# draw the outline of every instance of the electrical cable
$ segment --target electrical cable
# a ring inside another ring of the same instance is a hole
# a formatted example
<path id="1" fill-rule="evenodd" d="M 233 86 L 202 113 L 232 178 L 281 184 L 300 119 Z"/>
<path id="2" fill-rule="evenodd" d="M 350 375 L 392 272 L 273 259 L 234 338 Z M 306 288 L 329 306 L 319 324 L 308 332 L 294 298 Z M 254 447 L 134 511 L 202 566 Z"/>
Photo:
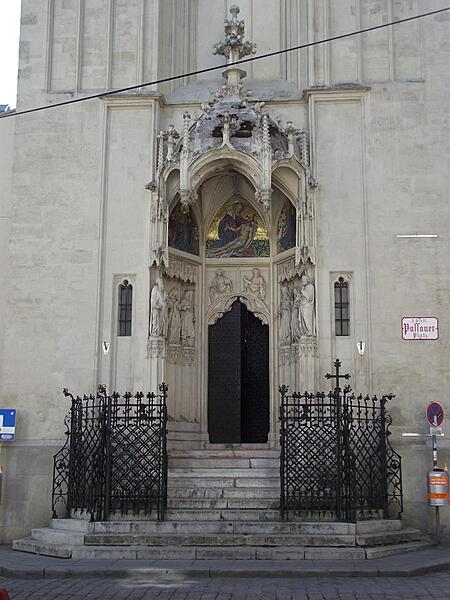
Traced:
<path id="1" fill-rule="evenodd" d="M 77 103 L 140 89 L 146 87 L 203 74 L 218 70 L 222 70 L 228 66 L 236 66 L 263 59 L 281 55 L 287 53 L 347 38 L 392 26 L 416 20 L 446 12 L 450 10 L 450 6 L 447 7 L 378 25 L 355 31 L 342 34 L 308 43 L 239 60 L 227 65 L 219 65 L 173 76 L 163 78 L 135 85 L 98 93 L 90 95 L 46 105 L 19 111 L 13 111 L 0 115 L 0 119 L 28 114 Z"/>

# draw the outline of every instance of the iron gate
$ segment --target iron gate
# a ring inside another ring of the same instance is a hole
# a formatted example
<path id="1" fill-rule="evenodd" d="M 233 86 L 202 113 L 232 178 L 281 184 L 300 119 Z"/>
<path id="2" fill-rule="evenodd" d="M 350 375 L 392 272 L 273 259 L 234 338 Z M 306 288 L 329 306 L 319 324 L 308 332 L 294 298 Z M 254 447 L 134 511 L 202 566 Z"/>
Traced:
<path id="1" fill-rule="evenodd" d="M 386 410 L 386 403 L 394 396 L 372 397 L 356 396 L 348 386 L 342 392 L 338 384 L 334 391 L 327 393 L 294 393 L 289 396 L 287 386 L 281 386 L 281 430 L 281 511 L 284 521 L 292 513 L 305 519 L 312 518 L 330 519 L 350 522 L 365 518 L 398 516 L 402 511 L 401 457 L 393 450 L 389 442 L 391 419 Z"/>
<path id="2" fill-rule="evenodd" d="M 75 397 L 64 389 L 64 396 L 71 398 L 71 410 L 65 420 L 67 440 L 64 446 L 54 457 L 52 507 L 54 519 L 62 514 L 70 518 L 74 512 L 90 514 L 92 520 L 105 520 L 114 515 L 138 514 L 149 515 L 155 512 L 159 520 L 163 520 L 167 496 L 167 453 L 166 442 L 167 420 L 167 386 L 162 383 L 159 387 L 160 394 L 138 392 L 134 395 L 127 393 L 122 396 L 116 393 L 108 395 L 104 386 L 100 386 L 96 395 Z"/>

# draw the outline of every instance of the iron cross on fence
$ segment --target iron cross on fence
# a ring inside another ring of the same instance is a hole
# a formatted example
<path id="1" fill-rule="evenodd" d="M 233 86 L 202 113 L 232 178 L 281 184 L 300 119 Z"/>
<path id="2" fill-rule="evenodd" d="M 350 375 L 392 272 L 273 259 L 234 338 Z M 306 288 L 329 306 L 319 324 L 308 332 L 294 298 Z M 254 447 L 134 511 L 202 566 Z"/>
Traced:
<path id="1" fill-rule="evenodd" d="M 349 373 L 343 374 L 340 373 L 340 368 L 342 365 L 341 360 L 337 359 L 333 362 L 335 369 L 335 373 L 332 374 L 328 373 L 325 376 L 326 379 L 336 379 L 336 384 L 334 392 L 336 397 L 338 396 L 341 390 L 340 385 L 340 379 L 347 379 L 347 381 L 351 377 Z"/>

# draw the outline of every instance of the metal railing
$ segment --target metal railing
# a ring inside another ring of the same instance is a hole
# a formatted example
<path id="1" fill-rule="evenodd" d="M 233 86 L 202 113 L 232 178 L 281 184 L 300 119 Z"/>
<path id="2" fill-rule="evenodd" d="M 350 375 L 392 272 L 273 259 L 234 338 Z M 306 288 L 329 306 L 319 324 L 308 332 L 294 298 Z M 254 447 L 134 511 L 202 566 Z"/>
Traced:
<path id="1" fill-rule="evenodd" d="M 280 387 L 281 400 L 280 414 L 281 472 L 281 513 L 284 521 L 292 514 L 308 519 L 326 519 L 350 522 L 373 517 L 387 518 L 399 515 L 403 509 L 401 470 L 401 457 L 394 451 L 389 442 L 391 418 L 386 409 L 386 403 L 394 396 L 370 397 L 356 396 L 348 386 L 343 391 L 337 386 L 335 390 L 327 393 L 294 393 L 288 396 L 288 388 L 284 386 Z"/>
<path id="2" fill-rule="evenodd" d="M 167 406 L 167 386 L 163 383 L 159 387 L 160 394 L 138 392 L 134 395 L 127 393 L 122 396 L 115 392 L 108 396 L 105 386 L 100 386 L 96 395 L 76 397 L 64 389 L 65 396 L 71 398 L 71 409 L 65 420 L 67 440 L 62 449 L 54 456 L 52 508 L 54 518 L 61 516 L 70 517 L 75 513 L 88 514 L 92 520 L 106 520 L 113 516 L 132 514 L 137 515 L 150 515 L 156 513 L 158 520 L 163 520 L 167 501 Z"/>

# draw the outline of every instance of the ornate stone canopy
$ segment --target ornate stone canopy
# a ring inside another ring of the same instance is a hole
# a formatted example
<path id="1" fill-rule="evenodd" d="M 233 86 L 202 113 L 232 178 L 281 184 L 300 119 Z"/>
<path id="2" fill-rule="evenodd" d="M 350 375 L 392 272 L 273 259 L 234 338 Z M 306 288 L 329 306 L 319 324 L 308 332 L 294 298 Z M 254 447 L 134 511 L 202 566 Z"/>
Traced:
<path id="1" fill-rule="evenodd" d="M 201 113 L 193 117 L 187 111 L 183 117 L 183 128 L 180 133 L 171 125 L 167 131 L 160 132 L 156 177 L 148 187 L 153 192 L 151 217 L 153 223 L 164 222 L 164 230 L 154 231 L 151 263 L 167 263 L 168 258 L 166 233 L 170 198 L 165 197 L 168 179 L 178 171 L 179 183 L 177 189 L 183 210 L 188 211 L 190 206 L 196 201 L 201 184 L 218 168 L 226 165 L 246 177 L 253 186 L 256 200 L 266 212 L 271 210 L 272 184 L 273 173 L 281 166 L 292 170 L 298 179 L 309 180 L 309 136 L 307 131 L 296 129 L 291 121 L 284 126 L 279 122 L 275 122 L 264 110 L 264 102 L 250 103 L 249 94 L 242 83 L 247 74 L 235 63 L 244 57 L 256 52 L 255 44 L 244 40 L 245 22 L 238 19 L 239 6 L 231 6 L 231 18 L 225 21 L 225 40 L 214 45 L 212 53 L 225 56 L 229 62 L 223 73 L 226 83 L 218 89 L 211 101 L 201 105 Z"/>

